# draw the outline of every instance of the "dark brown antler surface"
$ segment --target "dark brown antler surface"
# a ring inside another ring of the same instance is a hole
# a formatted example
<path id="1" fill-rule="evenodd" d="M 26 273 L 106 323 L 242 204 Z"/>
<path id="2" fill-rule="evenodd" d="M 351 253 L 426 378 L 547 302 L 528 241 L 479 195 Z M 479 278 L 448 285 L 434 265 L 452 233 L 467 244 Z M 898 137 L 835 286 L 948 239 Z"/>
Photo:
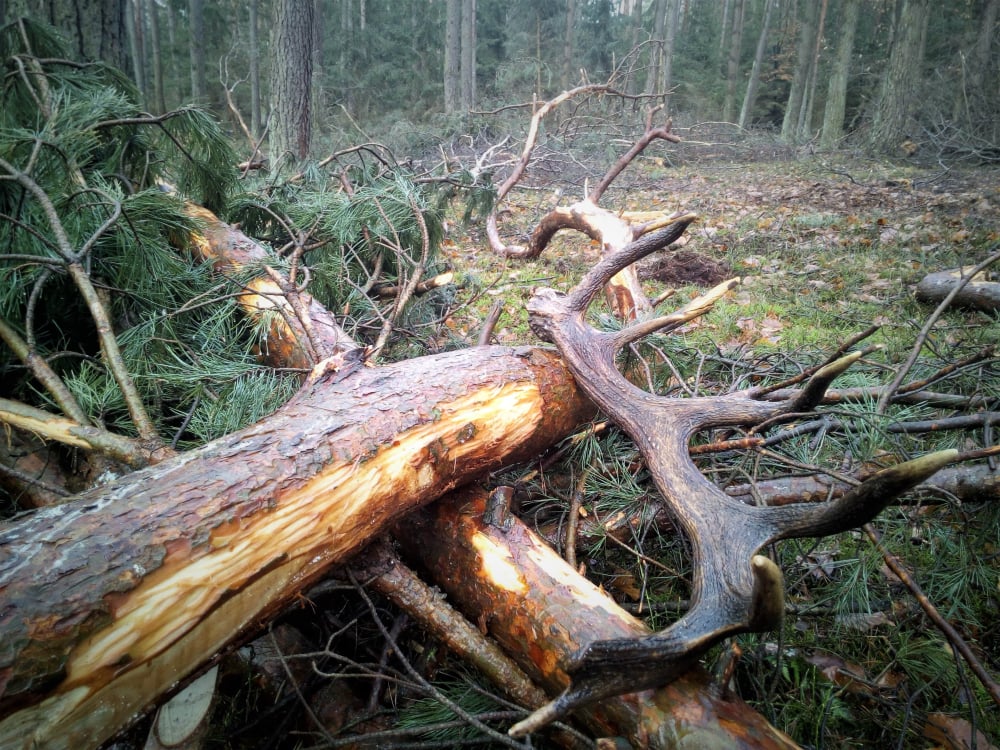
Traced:
<path id="1" fill-rule="evenodd" d="M 752 508 L 726 495 L 702 475 L 689 457 L 688 441 L 697 430 L 714 427 L 757 424 L 781 414 L 812 409 L 818 404 L 831 381 L 858 359 L 858 353 L 844 356 L 818 370 L 800 391 L 780 402 L 759 400 L 760 392 L 751 390 L 718 396 L 680 399 L 657 396 L 638 389 L 616 370 L 615 352 L 651 332 L 670 330 L 702 314 L 736 282 L 725 282 L 671 315 L 637 323 L 616 332 L 601 333 L 585 322 L 584 313 L 607 279 L 629 264 L 674 242 L 696 217 L 688 214 L 667 227 L 645 235 L 596 265 L 567 296 L 550 289 L 539 289 L 528 305 L 531 325 L 536 334 L 557 346 L 583 391 L 636 442 L 660 491 L 691 541 L 694 576 L 690 611 L 666 630 L 648 637 L 594 642 L 581 649 L 567 669 L 573 682 L 561 696 L 510 730 L 514 736 L 526 734 L 581 705 L 601 698 L 665 684 L 682 674 L 708 647 L 733 633 L 770 630 L 779 625 L 784 609 L 782 573 L 772 560 L 756 553 L 768 543 L 785 538 L 827 535 L 856 527 L 872 519 L 894 497 L 918 483 L 954 458 L 955 451 L 936 453 L 883 471 L 834 502 Z"/>

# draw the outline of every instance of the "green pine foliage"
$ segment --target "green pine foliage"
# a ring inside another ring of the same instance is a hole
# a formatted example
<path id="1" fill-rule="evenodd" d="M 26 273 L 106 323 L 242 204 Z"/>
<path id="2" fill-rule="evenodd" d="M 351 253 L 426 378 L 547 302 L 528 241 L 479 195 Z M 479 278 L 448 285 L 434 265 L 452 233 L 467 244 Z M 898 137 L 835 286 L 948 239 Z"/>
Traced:
<path id="1" fill-rule="evenodd" d="M 395 172 L 351 167 L 356 189 L 351 197 L 315 165 L 299 177 L 277 182 L 238 182 L 235 153 L 215 117 L 199 107 L 184 107 L 157 117 L 143 112 L 134 88 L 115 70 L 99 64 L 80 65 L 67 60 L 59 38 L 46 27 L 26 21 L 0 29 L 0 59 L 23 74 L 6 76 L 0 98 L 0 187 L 0 317 L 54 368 L 92 421 L 124 434 L 136 433 L 123 397 L 102 358 L 93 320 L 81 293 L 65 271 L 70 261 L 82 264 L 111 320 L 126 366 L 163 438 L 183 448 L 230 432 L 272 412 L 293 393 L 299 381 L 295 373 L 280 374 L 259 364 L 256 354 L 269 321 L 250 324 L 238 312 L 235 295 L 262 267 L 221 278 L 178 249 L 197 224 L 184 211 L 184 198 L 243 223 L 247 232 L 282 249 L 267 264 L 287 272 L 294 242 L 308 235 L 310 292 L 335 311 L 348 311 L 359 339 L 384 315 L 366 293 L 370 281 L 405 281 L 417 261 L 430 267 L 443 230 L 432 196 Z M 5 394 L 58 412 L 58 408 L 7 346 L 0 347 L 0 376 Z M 16 178 L 21 174 L 37 187 L 44 200 Z"/>

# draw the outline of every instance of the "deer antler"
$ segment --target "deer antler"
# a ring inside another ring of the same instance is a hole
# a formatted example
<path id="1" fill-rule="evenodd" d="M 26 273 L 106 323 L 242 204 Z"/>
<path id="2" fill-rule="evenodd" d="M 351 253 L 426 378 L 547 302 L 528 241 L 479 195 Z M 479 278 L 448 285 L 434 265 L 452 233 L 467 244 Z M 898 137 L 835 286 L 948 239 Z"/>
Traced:
<path id="1" fill-rule="evenodd" d="M 572 681 L 565 693 L 509 730 L 514 737 L 532 732 L 583 704 L 605 697 L 666 684 L 682 674 L 709 646 L 734 633 L 767 631 L 779 625 L 784 611 L 783 579 L 777 564 L 757 552 L 771 542 L 786 538 L 829 535 L 868 522 L 894 498 L 954 459 L 955 451 L 941 451 L 880 472 L 841 498 L 829 503 L 752 508 L 726 495 L 702 475 L 689 457 L 688 441 L 697 430 L 730 425 L 753 425 L 781 414 L 812 409 L 818 404 L 830 382 L 858 359 L 859 353 L 848 354 L 819 369 L 795 396 L 780 402 L 759 400 L 760 391 L 748 390 L 714 397 L 670 398 L 653 395 L 634 386 L 614 367 L 616 351 L 650 333 L 674 328 L 701 314 L 737 282 L 725 282 L 671 315 L 637 323 L 616 332 L 601 333 L 584 321 L 584 313 L 607 279 L 629 264 L 674 242 L 696 217 L 688 213 L 666 227 L 644 235 L 596 265 L 568 295 L 540 288 L 528 305 L 531 326 L 538 336 L 556 345 L 583 391 L 634 440 L 646 461 L 657 486 L 689 538 L 692 549 L 694 577 L 690 611 L 666 630 L 645 638 L 598 641 L 581 648 L 567 669 Z"/>

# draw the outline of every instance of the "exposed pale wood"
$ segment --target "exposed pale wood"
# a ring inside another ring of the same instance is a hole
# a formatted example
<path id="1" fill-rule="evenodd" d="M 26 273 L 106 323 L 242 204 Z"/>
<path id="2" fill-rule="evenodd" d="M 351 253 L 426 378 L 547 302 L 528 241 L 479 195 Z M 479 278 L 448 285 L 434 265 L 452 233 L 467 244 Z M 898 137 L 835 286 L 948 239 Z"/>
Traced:
<path id="1" fill-rule="evenodd" d="M 321 360 L 333 356 L 343 356 L 359 348 L 358 344 L 343 330 L 327 309 L 305 292 L 288 295 L 282 288 L 282 278 L 262 274 L 247 284 L 245 291 L 238 299 L 244 313 L 257 320 L 264 314 L 271 314 L 266 349 L 261 352 L 262 358 L 271 365 L 280 367 L 310 369 Z M 200 229 L 188 238 L 187 246 L 200 262 L 211 263 L 217 272 L 224 273 L 265 263 L 270 257 L 265 248 L 238 228 L 222 221 L 208 210 L 189 203 L 186 207 L 187 214 L 198 221 Z"/>
<path id="2" fill-rule="evenodd" d="M 407 518 L 405 532 L 396 534 L 410 549 L 452 601 L 472 620 L 480 623 L 527 672 L 554 696 L 570 683 L 565 668 L 579 650 L 591 642 L 649 636 L 651 631 L 568 565 L 525 525 L 512 516 L 500 527 L 483 522 L 487 493 L 476 488 L 454 492 L 428 509 Z M 697 665 L 668 686 L 610 698 L 578 709 L 573 715 L 597 737 L 625 737 L 634 748 L 675 748 L 683 736 L 685 747 L 792 748 L 796 744 L 735 696 L 724 696 Z"/>
<path id="3" fill-rule="evenodd" d="M 485 471 L 536 454 L 592 414 L 592 405 L 581 396 L 556 354 L 542 350 L 483 347 L 373 368 L 319 375 L 276 414 L 254 426 L 90 492 L 63 506 L 39 510 L 0 530 L 0 748 L 93 748 L 138 716 L 236 637 L 265 622 L 331 566 L 360 548 L 392 520 Z"/>

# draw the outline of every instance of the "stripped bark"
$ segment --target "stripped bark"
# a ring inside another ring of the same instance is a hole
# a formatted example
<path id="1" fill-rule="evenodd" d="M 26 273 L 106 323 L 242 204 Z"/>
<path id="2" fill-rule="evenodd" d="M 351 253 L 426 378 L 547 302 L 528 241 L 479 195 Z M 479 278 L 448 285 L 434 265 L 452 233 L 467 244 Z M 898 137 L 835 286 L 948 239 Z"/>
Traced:
<path id="1" fill-rule="evenodd" d="M 581 396 L 556 355 L 542 350 L 486 347 L 415 359 L 375 369 L 348 364 L 346 371 L 322 373 L 273 416 L 249 428 L 80 496 L 71 503 L 42 510 L 0 529 L 0 747 L 94 748 L 140 715 L 238 636 L 247 634 L 285 607 L 296 594 L 379 533 L 394 519 L 487 470 L 536 454 L 591 415 L 593 406 Z"/>
<path id="2" fill-rule="evenodd" d="M 472 621 L 482 623 L 510 656 L 553 696 L 570 684 L 565 667 L 574 654 L 591 642 L 650 635 L 647 627 L 617 606 L 607 595 L 576 572 L 520 521 L 510 516 L 500 525 L 488 525 L 483 518 L 487 503 L 486 493 L 475 488 L 453 493 L 430 508 L 407 518 L 407 534 L 396 534 L 408 547 L 448 596 Z M 792 748 L 796 744 L 738 698 L 721 693 L 702 668 L 694 667 L 668 686 L 610 698 L 578 709 L 573 715 L 598 737 L 625 737 L 633 748 L 677 748 L 682 737 L 685 747 Z"/>

